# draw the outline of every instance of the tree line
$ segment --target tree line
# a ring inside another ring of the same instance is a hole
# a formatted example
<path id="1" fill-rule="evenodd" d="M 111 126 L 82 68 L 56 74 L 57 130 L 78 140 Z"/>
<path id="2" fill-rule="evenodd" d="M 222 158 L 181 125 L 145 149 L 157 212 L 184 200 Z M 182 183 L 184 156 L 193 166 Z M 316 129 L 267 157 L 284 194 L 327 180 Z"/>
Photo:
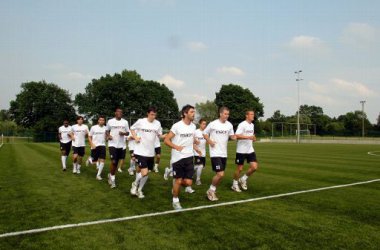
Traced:
<path id="1" fill-rule="evenodd" d="M 55 133 L 65 118 L 74 123 L 76 115 L 80 114 L 84 116 L 87 121 L 94 121 L 100 114 L 112 118 L 115 107 L 121 107 L 127 117 L 139 118 L 144 116 L 148 107 L 155 106 L 158 110 L 159 118 L 164 128 L 170 128 L 173 121 L 180 118 L 179 108 L 173 92 L 164 84 L 150 80 L 145 80 L 134 70 L 124 70 L 120 73 L 107 74 L 88 83 L 83 93 L 78 93 L 73 99 L 68 90 L 62 89 L 56 84 L 43 81 L 34 81 L 22 83 L 21 90 L 11 102 L 9 110 L 0 110 L 0 132 L 22 133 L 28 131 L 35 134 L 43 132 Z M 215 99 L 195 104 L 198 118 L 202 117 L 209 121 L 217 118 L 219 106 L 227 106 L 230 110 L 230 121 L 235 126 L 244 119 L 244 110 L 253 109 L 256 113 L 255 127 L 258 135 L 270 136 L 273 125 L 283 123 L 297 123 L 297 114 L 289 116 L 283 115 L 279 109 L 269 118 L 264 120 L 264 105 L 257 96 L 248 89 L 236 84 L 231 83 L 222 85 L 220 89 L 215 94 Z M 380 135 L 380 114 L 377 124 L 371 124 L 365 115 L 360 111 L 353 111 L 337 117 L 330 117 L 324 113 L 322 107 L 304 105 L 300 107 L 300 123 L 315 124 L 317 135 L 360 135 L 363 115 L 365 123 L 365 128 L 367 135 Z"/>

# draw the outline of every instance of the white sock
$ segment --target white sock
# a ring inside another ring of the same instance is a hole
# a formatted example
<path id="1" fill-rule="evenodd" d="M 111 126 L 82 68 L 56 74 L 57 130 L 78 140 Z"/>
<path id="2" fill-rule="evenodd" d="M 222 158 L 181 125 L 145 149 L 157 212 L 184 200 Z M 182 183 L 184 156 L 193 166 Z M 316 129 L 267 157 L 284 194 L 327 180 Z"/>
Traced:
<path id="1" fill-rule="evenodd" d="M 98 160 L 96 163 L 97 168 L 99 168 L 100 162 Z M 104 165 L 104 164 L 103 163 L 103 165 Z"/>
<path id="2" fill-rule="evenodd" d="M 184 189 L 187 191 L 188 191 L 192 190 L 191 186 L 188 186 Z"/>
<path id="3" fill-rule="evenodd" d="M 88 161 L 90 164 L 93 164 L 92 158 L 90 157 L 89 156 Z"/>
<path id="4" fill-rule="evenodd" d="M 238 186 L 238 181 L 234 179 L 233 180 L 233 186 Z"/>
<path id="5" fill-rule="evenodd" d="M 203 167 L 202 165 L 198 165 L 194 166 L 196 167 L 196 179 L 199 180 L 200 180 L 201 175 Z"/>
<path id="6" fill-rule="evenodd" d="M 77 163 L 73 163 L 73 170 L 75 170 L 76 172 L 77 168 Z"/>
<path id="7" fill-rule="evenodd" d="M 99 162 L 98 165 L 98 171 L 97 176 L 101 176 L 102 171 L 104 166 L 104 162 Z"/>
<path id="8" fill-rule="evenodd" d="M 142 177 L 141 173 L 142 172 L 138 173 L 137 172 L 135 182 L 136 186 L 138 186 L 140 181 Z"/>
<path id="9" fill-rule="evenodd" d="M 216 191 L 216 187 L 214 185 L 210 185 L 210 188 L 209 189 L 214 192 Z"/>
<path id="10" fill-rule="evenodd" d="M 111 181 L 114 182 L 115 180 L 115 175 L 112 175 L 111 173 L 110 178 L 111 176 Z"/>
<path id="11" fill-rule="evenodd" d="M 157 167 L 160 165 L 158 164 L 156 162 L 154 166 Z"/>
<path id="12" fill-rule="evenodd" d="M 173 197 L 173 203 L 179 202 L 179 198 L 177 197 Z"/>
<path id="13" fill-rule="evenodd" d="M 145 184 L 148 179 L 148 175 L 145 176 L 140 179 L 140 181 L 138 191 L 142 191 L 143 188 Z"/>
<path id="14" fill-rule="evenodd" d="M 63 169 L 66 169 L 66 162 L 67 156 L 61 156 L 61 160 Z"/>
<path id="15" fill-rule="evenodd" d="M 81 165 L 77 164 L 77 170 L 80 171 Z"/>
<path id="16" fill-rule="evenodd" d="M 240 178 L 244 181 L 246 181 L 248 178 L 249 177 L 245 174 Z"/>
<path id="17" fill-rule="evenodd" d="M 135 170 L 135 161 L 131 160 L 130 161 L 130 168 L 131 170 Z"/>

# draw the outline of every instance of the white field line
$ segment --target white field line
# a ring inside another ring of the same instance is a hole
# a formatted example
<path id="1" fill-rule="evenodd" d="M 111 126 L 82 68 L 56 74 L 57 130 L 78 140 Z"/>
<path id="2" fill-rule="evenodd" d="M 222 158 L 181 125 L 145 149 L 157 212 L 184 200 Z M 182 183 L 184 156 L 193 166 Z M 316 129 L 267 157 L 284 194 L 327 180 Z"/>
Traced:
<path id="1" fill-rule="evenodd" d="M 376 156 L 380 156 L 380 151 L 370 151 L 372 152 L 368 152 L 368 155 Z"/>
<path id="2" fill-rule="evenodd" d="M 152 217 L 177 213 L 182 213 L 191 211 L 207 209 L 210 208 L 226 206 L 251 202 L 278 198 L 295 195 L 307 193 L 317 192 L 327 190 L 347 187 L 372 183 L 380 181 L 380 178 L 371 180 L 340 185 L 331 186 L 313 189 L 292 192 L 268 196 L 228 202 L 214 204 L 182 209 L 183 210 L 170 210 L 161 212 L 151 213 L 144 214 L 117 218 L 111 219 L 107 219 L 71 224 L 60 225 L 54 226 L 21 231 L 12 232 L 0 234 L 0 238 L 38 233 L 55 230 L 88 226 L 116 222 L 125 221 L 139 219 L 143 218 Z"/>

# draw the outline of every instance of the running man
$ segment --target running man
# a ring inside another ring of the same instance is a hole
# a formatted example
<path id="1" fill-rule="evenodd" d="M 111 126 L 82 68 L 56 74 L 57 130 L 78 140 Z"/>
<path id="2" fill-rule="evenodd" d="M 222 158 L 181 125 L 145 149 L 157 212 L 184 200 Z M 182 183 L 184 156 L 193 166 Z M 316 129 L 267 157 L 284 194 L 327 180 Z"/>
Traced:
<path id="1" fill-rule="evenodd" d="M 118 166 L 120 160 L 125 158 L 126 150 L 126 142 L 125 138 L 129 133 L 129 126 L 127 121 L 122 118 L 123 112 L 121 108 L 115 108 L 115 117 L 111 119 L 107 122 L 107 135 L 109 152 L 111 160 L 110 168 L 110 172 L 108 175 L 108 182 L 111 188 L 116 188 L 116 178 L 115 176 Z"/>
<path id="2" fill-rule="evenodd" d="M 58 132 L 60 143 L 61 156 L 62 168 L 63 171 L 66 171 L 66 165 L 67 157 L 69 156 L 72 144 L 71 134 L 72 130 L 72 128 L 69 124 L 68 118 L 63 121 L 63 124 L 60 128 L 59 126 Z"/>
<path id="3" fill-rule="evenodd" d="M 207 125 L 207 124 L 206 120 L 200 118 L 199 123 L 199 127 L 195 132 L 196 145 L 197 145 L 202 154 L 201 155 L 194 151 L 195 156 L 194 157 L 194 166 L 196 173 L 196 185 L 201 185 L 201 174 L 206 162 L 206 143 L 207 143 L 203 135 L 203 131 L 204 131 Z"/>
<path id="4" fill-rule="evenodd" d="M 136 169 L 135 167 L 135 163 L 136 159 L 134 155 L 135 141 L 132 135 L 129 135 L 127 139 L 128 141 L 128 147 L 130 155 L 130 166 L 128 170 L 129 175 L 132 176 L 133 176 Z"/>
<path id="5" fill-rule="evenodd" d="M 101 115 L 101 116 L 98 117 L 98 124 L 94 126 L 91 127 L 89 134 L 88 140 L 91 147 L 91 152 L 92 156 L 91 157 L 92 163 L 96 163 L 97 169 L 98 171 L 96 177 L 97 180 L 102 180 L 101 174 L 104 167 L 104 165 L 106 154 L 106 134 L 105 117 Z"/>
<path id="6" fill-rule="evenodd" d="M 241 122 L 238 126 L 236 133 L 237 142 L 236 157 L 235 161 L 237 165 L 234 175 L 232 187 L 232 191 L 241 192 L 238 183 L 243 190 L 247 190 L 247 181 L 248 177 L 252 175 L 257 169 L 258 165 L 255 151 L 253 147 L 253 143 L 256 139 L 254 132 L 254 125 L 253 123 L 255 114 L 253 110 L 248 110 L 245 114 L 245 121 Z M 245 174 L 240 178 L 240 173 L 242 172 L 244 163 L 245 159 L 249 165 L 249 168 Z"/>
<path id="7" fill-rule="evenodd" d="M 206 193 L 207 197 L 210 201 L 216 201 L 219 199 L 216 195 L 216 188 L 220 183 L 224 176 L 227 160 L 227 148 L 229 139 L 236 140 L 232 124 L 228 121 L 229 115 L 229 109 L 226 107 L 221 107 L 219 110 L 219 119 L 215 120 L 209 124 L 203 132 L 204 137 L 209 145 L 211 161 L 213 171 L 216 173 L 212 180 L 210 187 Z"/>
<path id="8" fill-rule="evenodd" d="M 148 172 L 153 169 L 154 165 L 155 147 L 155 140 L 162 135 L 162 130 L 161 123 L 156 119 L 157 111 L 155 107 L 150 107 L 147 111 L 147 117 L 137 120 L 131 127 L 131 132 L 136 142 L 134 150 L 134 155 L 136 159 L 137 167 L 136 174 L 136 178 L 134 182 L 132 182 L 132 186 L 130 191 L 131 195 L 135 195 L 139 198 L 143 198 L 145 197 L 142 190 L 148 178 Z"/>
<path id="9" fill-rule="evenodd" d="M 78 116 L 77 119 L 77 124 L 73 125 L 72 128 L 72 134 L 71 132 L 73 151 L 73 173 L 80 174 L 80 170 L 82 162 L 82 159 L 85 154 L 85 145 L 86 147 L 85 140 L 86 136 L 88 136 L 89 130 L 87 125 L 83 124 L 84 120 L 83 116 Z"/>
<path id="10" fill-rule="evenodd" d="M 192 185 L 192 179 L 194 172 L 194 166 L 193 161 L 194 153 L 194 149 L 201 153 L 194 145 L 195 139 L 195 132 L 196 128 L 192 121 L 194 120 L 195 112 L 195 108 L 190 105 L 185 105 L 181 111 L 182 116 L 182 120 L 178 122 L 173 125 L 170 131 L 165 138 L 164 143 L 171 148 L 171 161 L 173 168 L 173 177 L 176 179 L 173 183 L 173 187 L 172 192 L 173 196 L 172 203 L 174 209 L 178 210 L 182 209 L 179 199 L 180 189 L 182 185 L 186 187 Z"/>

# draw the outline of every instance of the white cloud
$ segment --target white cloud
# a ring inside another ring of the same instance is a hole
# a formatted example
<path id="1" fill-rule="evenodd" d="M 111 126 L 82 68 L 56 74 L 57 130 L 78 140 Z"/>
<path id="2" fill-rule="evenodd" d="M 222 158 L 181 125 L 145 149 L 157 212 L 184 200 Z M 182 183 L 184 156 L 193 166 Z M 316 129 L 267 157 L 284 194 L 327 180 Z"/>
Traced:
<path id="1" fill-rule="evenodd" d="M 70 72 L 66 74 L 65 77 L 66 78 L 69 80 L 89 80 L 93 78 L 92 76 L 88 74 L 84 74 L 77 72 Z"/>
<path id="2" fill-rule="evenodd" d="M 377 93 L 372 90 L 369 89 L 365 84 L 358 82 L 351 82 L 341 79 L 336 79 L 338 78 L 330 80 L 332 81 L 333 87 L 340 92 L 342 92 L 346 94 L 355 96 L 368 97 L 377 95 Z"/>
<path id="3" fill-rule="evenodd" d="M 229 66 L 224 66 L 217 69 L 218 74 L 219 73 L 232 75 L 236 76 L 240 76 L 244 75 L 244 71 L 241 69 L 237 67 L 231 66 L 227 67 Z"/>
<path id="4" fill-rule="evenodd" d="M 195 51 L 195 52 L 204 50 L 208 48 L 203 42 L 198 42 L 192 41 L 194 42 L 188 42 L 187 44 L 187 48 L 191 50 L 191 51 Z"/>
<path id="5" fill-rule="evenodd" d="M 327 55 L 328 54 L 330 49 L 324 41 L 317 37 L 301 35 L 293 37 L 287 45 L 288 48 L 297 53 L 302 53 L 303 55 L 314 56 L 318 56 L 318 57 Z"/>
<path id="6" fill-rule="evenodd" d="M 168 86 L 169 87 L 178 88 L 176 89 L 183 87 L 185 83 L 184 81 L 177 79 L 176 79 L 172 76 L 168 74 L 167 74 L 162 77 L 162 78 L 157 81 L 161 83 L 162 83 Z"/>
<path id="7" fill-rule="evenodd" d="M 346 44 L 359 48 L 365 48 L 369 46 L 375 45 L 378 41 L 380 37 L 380 32 L 374 27 L 366 23 L 351 23 L 342 31 L 341 41 Z"/>

